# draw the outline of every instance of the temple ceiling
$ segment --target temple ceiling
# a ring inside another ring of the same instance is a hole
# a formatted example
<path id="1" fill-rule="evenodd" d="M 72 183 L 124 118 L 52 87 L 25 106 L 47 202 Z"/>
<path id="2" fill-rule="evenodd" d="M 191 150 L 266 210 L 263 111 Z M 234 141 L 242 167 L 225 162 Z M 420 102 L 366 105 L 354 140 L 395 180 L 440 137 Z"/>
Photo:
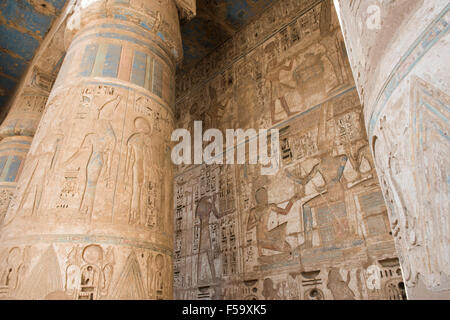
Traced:
<path id="1" fill-rule="evenodd" d="M 55 19 L 61 12 L 67 0 L 2 0 L 0 6 L 0 109 L 5 108 L 8 101 L 27 69 L 32 59 Z M 197 0 L 197 16 L 181 26 L 184 54 L 183 68 L 189 67 L 199 61 L 232 36 L 245 25 L 261 14 L 269 6 L 276 0 Z M 59 63 L 55 68 L 60 67 Z"/>
<path id="2" fill-rule="evenodd" d="M 2 0 L 0 3 L 0 110 L 4 107 L 14 90 L 25 73 L 30 62 L 49 30 L 54 20 L 61 12 L 66 0 Z"/>

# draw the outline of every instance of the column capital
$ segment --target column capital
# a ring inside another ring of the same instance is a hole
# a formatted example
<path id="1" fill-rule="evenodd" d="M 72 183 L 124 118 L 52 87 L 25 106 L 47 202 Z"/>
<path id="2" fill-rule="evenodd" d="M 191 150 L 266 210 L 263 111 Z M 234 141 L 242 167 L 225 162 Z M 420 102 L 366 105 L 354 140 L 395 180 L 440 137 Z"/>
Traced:
<path id="1" fill-rule="evenodd" d="M 161 46 L 165 47 L 169 56 L 177 63 L 181 62 L 183 56 L 182 45 L 177 9 L 175 0 L 78 0 L 74 7 L 72 14 L 68 19 L 65 38 L 65 44 L 67 48 L 72 40 L 92 27 L 98 25 L 100 21 L 104 24 L 112 24 L 131 25 L 139 30 L 148 34 L 154 42 Z M 188 8 L 186 5 L 182 8 Z"/>

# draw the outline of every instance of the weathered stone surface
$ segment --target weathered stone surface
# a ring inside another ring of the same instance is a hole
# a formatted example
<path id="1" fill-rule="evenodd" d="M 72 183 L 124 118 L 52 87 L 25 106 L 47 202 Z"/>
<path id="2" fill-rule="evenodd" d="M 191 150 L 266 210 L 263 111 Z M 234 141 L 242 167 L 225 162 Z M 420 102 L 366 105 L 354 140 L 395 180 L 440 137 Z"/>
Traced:
<path id="1" fill-rule="evenodd" d="M 175 178 L 175 251 L 174 277 L 175 297 L 182 299 L 404 299 L 405 295 L 385 205 L 364 128 L 362 110 L 354 84 L 336 14 L 330 1 L 280 1 L 277 5 L 225 44 L 219 53 L 224 55 L 207 58 L 189 73 L 180 75 L 178 85 L 182 89 L 176 105 L 178 125 L 193 131 L 193 120 L 202 120 L 205 128 L 218 128 L 223 131 L 228 128 L 276 128 L 280 129 L 281 167 L 275 176 L 261 176 L 259 165 L 238 165 L 186 166 L 178 168 Z M 370 265 L 375 265 L 381 273 L 380 288 L 373 290 L 367 285 L 371 280 Z M 233 56 L 232 48 L 241 50 L 239 56 L 222 64 Z M 287 20 L 281 16 L 284 11 L 297 14 Z M 272 28 L 277 31 L 269 37 L 262 37 Z M 271 18 L 277 22 L 265 25 L 265 20 Z M 262 41 L 255 41 L 255 34 L 260 34 Z"/>
<path id="2" fill-rule="evenodd" d="M 366 126 L 385 198 L 389 208 L 391 226 L 404 273 L 409 298 L 449 298 L 450 281 L 449 220 L 449 187 L 450 147 L 448 139 L 449 131 L 449 110 L 450 100 L 448 96 L 450 81 L 448 60 L 450 7 L 447 1 L 386 1 L 371 9 L 369 1 L 338 1 L 343 29 L 359 93 L 363 103 Z M 378 19 L 378 28 L 373 27 Z"/>
<path id="3" fill-rule="evenodd" d="M 1 233 L 1 296 L 30 299 L 58 298 L 87 299 L 172 299 L 172 253 L 173 249 L 172 212 L 173 179 L 170 158 L 170 135 L 173 129 L 173 113 L 175 65 L 181 58 L 181 41 L 176 7 L 173 0 L 158 1 L 133 0 L 129 2 L 119 1 L 97 1 L 80 11 L 80 25 L 71 24 L 64 37 L 70 44 L 31 147 L 17 189 L 17 193 L 10 205 Z"/>

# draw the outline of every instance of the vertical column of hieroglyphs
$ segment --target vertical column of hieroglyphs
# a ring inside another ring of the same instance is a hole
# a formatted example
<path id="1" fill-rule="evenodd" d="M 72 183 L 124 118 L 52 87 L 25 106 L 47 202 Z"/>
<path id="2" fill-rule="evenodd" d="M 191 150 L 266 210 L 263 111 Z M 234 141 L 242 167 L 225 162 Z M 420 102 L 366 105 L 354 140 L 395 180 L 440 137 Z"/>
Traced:
<path id="1" fill-rule="evenodd" d="M 279 169 L 272 176 L 262 176 L 259 165 L 246 164 L 242 165 L 220 164 L 178 168 L 175 178 L 175 227 L 174 296 L 184 299 L 405 299 L 403 284 L 386 211 L 363 123 L 362 107 L 355 88 L 338 19 L 331 0 L 280 0 L 197 65 L 177 78 L 177 110 L 179 126 L 192 130 L 194 120 L 204 120 L 204 128 L 218 128 L 224 131 L 230 128 L 279 129 L 280 157 Z M 378 281 L 371 281 L 379 274 Z"/>
<path id="2" fill-rule="evenodd" d="M 385 199 L 389 207 L 390 221 L 406 283 L 409 298 L 448 298 L 450 286 L 449 215 L 450 175 L 450 148 L 449 139 L 450 99 L 448 95 L 450 87 L 448 56 L 449 40 L 450 5 L 446 0 L 428 1 L 364 1 L 336 1 L 340 7 L 340 18 L 359 94 L 363 103 L 366 127 Z"/>
<path id="3" fill-rule="evenodd" d="M 172 297 L 172 173 L 169 148 L 170 136 L 173 126 L 174 76 L 176 63 L 181 59 L 181 42 L 177 9 L 173 0 L 99 0 L 79 2 L 65 36 L 65 41 L 70 44 L 62 66 L 47 102 L 46 109 L 30 149 L 17 189 L 17 196 L 12 200 L 4 221 L 0 243 L 0 295 L 17 298 L 118 299 L 166 299 Z"/>

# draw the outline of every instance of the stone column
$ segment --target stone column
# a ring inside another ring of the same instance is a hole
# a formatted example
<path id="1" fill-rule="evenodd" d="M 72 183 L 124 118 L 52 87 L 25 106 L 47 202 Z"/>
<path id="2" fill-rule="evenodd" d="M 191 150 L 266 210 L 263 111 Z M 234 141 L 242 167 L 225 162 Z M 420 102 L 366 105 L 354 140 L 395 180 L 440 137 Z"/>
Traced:
<path id="1" fill-rule="evenodd" d="M 48 100 L 47 106 L 32 144 L 17 187 L 17 195 L 11 202 L 0 233 L 0 296 L 23 299 L 170 299 L 172 295 L 172 253 L 173 249 L 172 202 L 172 164 L 170 158 L 170 138 L 173 127 L 174 81 L 176 63 L 181 60 L 182 50 L 177 9 L 174 0 L 82 0 L 68 24 L 65 41 L 70 44 L 62 66 Z"/>
<path id="2" fill-rule="evenodd" d="M 404 275 L 408 298 L 415 299 L 450 298 L 449 218 L 450 206 L 450 149 L 449 134 L 450 112 L 450 66 L 448 62 L 449 43 L 450 4 L 445 0 L 425 1 L 419 0 L 375 1 L 357 1 L 335 0 L 338 9 L 350 60 L 360 96 L 364 105 L 365 123 L 385 198 L 389 209 L 391 226 Z"/>

